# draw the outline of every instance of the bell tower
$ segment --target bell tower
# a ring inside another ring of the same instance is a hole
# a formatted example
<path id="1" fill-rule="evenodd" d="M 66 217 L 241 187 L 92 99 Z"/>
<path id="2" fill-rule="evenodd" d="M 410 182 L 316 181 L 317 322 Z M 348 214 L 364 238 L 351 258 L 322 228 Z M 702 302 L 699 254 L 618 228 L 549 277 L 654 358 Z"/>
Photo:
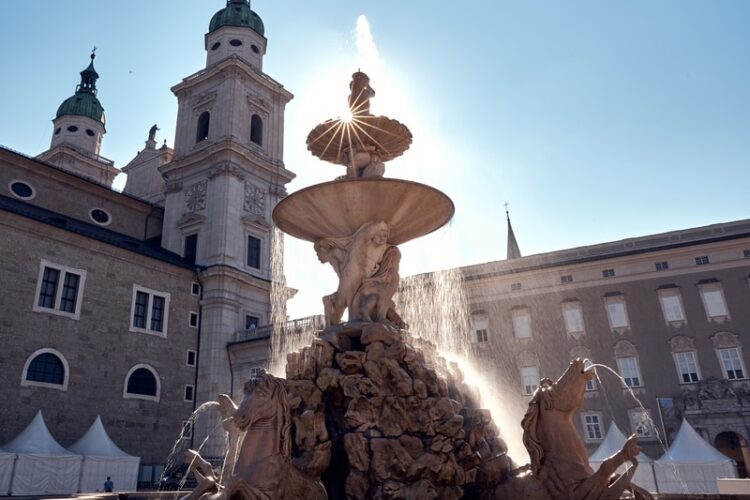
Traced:
<path id="1" fill-rule="evenodd" d="M 214 15 L 205 38 L 207 57 L 205 68 L 186 78 L 171 89 L 179 101 L 173 159 L 159 168 L 165 182 L 165 213 L 162 246 L 186 257 L 195 259 L 203 291 L 197 403 L 215 399 L 220 393 L 230 393 L 231 374 L 226 348 L 237 330 L 245 329 L 249 321 L 259 325 L 270 323 L 272 209 L 286 194 L 285 185 L 295 177 L 283 164 L 284 106 L 294 97 L 283 86 L 262 72 L 262 59 L 266 49 L 263 22 L 246 0 L 228 0 L 225 7 Z"/>

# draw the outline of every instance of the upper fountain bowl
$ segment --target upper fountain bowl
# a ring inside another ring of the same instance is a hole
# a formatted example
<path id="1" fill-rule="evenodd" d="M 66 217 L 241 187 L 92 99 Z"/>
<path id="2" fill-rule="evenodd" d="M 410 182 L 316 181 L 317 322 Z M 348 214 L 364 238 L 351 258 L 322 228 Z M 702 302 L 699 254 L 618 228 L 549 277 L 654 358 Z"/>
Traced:
<path id="1" fill-rule="evenodd" d="M 439 190 L 423 184 L 405 180 L 385 178 L 369 178 L 356 180 L 337 180 L 307 187 L 286 197 L 273 209 L 273 221 L 284 232 L 298 238 L 313 242 L 325 237 L 349 237 L 366 222 L 384 221 L 390 226 L 388 244 L 398 245 L 430 233 L 445 225 L 452 217 L 455 209 L 452 200 Z"/>

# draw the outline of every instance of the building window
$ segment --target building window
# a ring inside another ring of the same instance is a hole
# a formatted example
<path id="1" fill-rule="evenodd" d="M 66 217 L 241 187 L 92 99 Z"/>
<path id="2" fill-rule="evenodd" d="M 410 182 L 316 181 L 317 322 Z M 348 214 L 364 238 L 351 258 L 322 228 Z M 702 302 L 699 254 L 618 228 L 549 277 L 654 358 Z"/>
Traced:
<path id="1" fill-rule="evenodd" d="M 695 257 L 695 264 L 698 265 L 704 265 L 709 264 L 709 257 L 707 256 L 698 256 L 700 257 Z"/>
<path id="2" fill-rule="evenodd" d="M 569 301 L 562 304 L 562 308 L 564 319 L 565 327 L 568 334 L 574 336 L 584 335 L 585 331 L 582 308 L 580 301 Z"/>
<path id="3" fill-rule="evenodd" d="M 189 326 L 195 328 L 197 328 L 199 324 L 199 316 L 197 312 L 190 312 L 189 315 Z"/>
<path id="4" fill-rule="evenodd" d="M 186 360 L 186 366 L 191 367 L 195 367 L 196 365 L 197 356 L 197 352 L 193 350 L 189 350 L 187 351 Z"/>
<path id="5" fill-rule="evenodd" d="M 191 295 L 195 296 L 199 296 L 200 294 L 200 284 L 195 282 L 192 282 L 191 287 Z"/>
<path id="6" fill-rule="evenodd" d="M 484 343 L 488 342 L 489 321 L 487 315 L 473 315 L 471 319 L 471 324 L 472 336 L 471 341 L 475 343 Z"/>
<path id="7" fill-rule="evenodd" d="M 637 358 L 633 356 L 627 357 L 618 357 L 617 362 L 619 373 L 627 387 L 641 387 L 642 385 Z"/>
<path id="8" fill-rule="evenodd" d="M 210 119 L 210 114 L 208 111 L 204 111 L 198 118 L 196 136 L 196 143 L 203 141 L 208 139 L 209 135 Z"/>
<path id="9" fill-rule="evenodd" d="M 248 235 L 247 258 L 247 265 L 253 268 L 260 269 L 261 251 L 261 241 L 259 238 L 249 235 Z"/>
<path id="10" fill-rule="evenodd" d="M 180 435 L 180 439 L 189 440 L 187 439 L 192 439 L 193 435 L 193 422 L 189 420 L 182 422 L 182 426 Z"/>
<path id="11" fill-rule="evenodd" d="M 47 312 L 72 318 L 77 320 L 80 314 L 81 300 L 86 275 L 86 271 L 65 267 L 42 260 L 40 266 L 40 273 L 37 286 L 37 298 L 33 310 L 39 312 Z"/>
<path id="12" fill-rule="evenodd" d="M 260 367 L 255 366 L 250 368 L 249 373 L 249 379 L 256 379 L 260 378 L 264 371 L 262 367 Z"/>
<path id="13" fill-rule="evenodd" d="M 681 383 L 694 383 L 700 380 L 695 351 L 688 351 L 686 352 L 679 352 L 673 353 L 673 355 L 679 378 Z"/>
<path id="14" fill-rule="evenodd" d="M 573 278 L 572 275 L 564 275 L 560 277 L 560 279 L 561 283 L 565 284 L 567 283 L 571 283 L 573 282 Z"/>
<path id="15" fill-rule="evenodd" d="M 655 265 L 655 269 L 658 271 L 662 271 L 667 270 L 669 269 L 669 265 L 667 261 L 662 261 L 664 262 L 656 262 Z"/>
<path id="16" fill-rule="evenodd" d="M 611 329 L 615 331 L 622 330 L 629 328 L 629 322 L 625 300 L 623 295 L 618 294 L 605 297 L 605 305 L 609 322 Z"/>
<path id="17" fill-rule="evenodd" d="M 139 364 L 130 369 L 125 379 L 125 388 L 123 396 L 125 398 L 143 399 L 155 401 L 159 401 L 160 385 L 158 374 L 151 366 L 144 364 Z"/>
<path id="18" fill-rule="evenodd" d="M 732 380 L 744 379 L 744 367 L 741 356 L 738 348 L 726 348 L 722 349 L 719 349 L 718 352 L 723 371 L 727 379 Z"/>
<path id="19" fill-rule="evenodd" d="M 584 439 L 588 442 L 593 442 L 602 440 L 603 436 L 602 427 L 602 418 L 600 413 L 591 412 L 581 413 L 581 418 L 584 431 Z"/>
<path id="20" fill-rule="evenodd" d="M 197 250 L 198 236 L 197 234 L 193 234 L 185 237 L 184 248 L 184 257 L 189 263 L 194 265 L 196 262 Z"/>
<path id="21" fill-rule="evenodd" d="M 53 349 L 46 348 L 38 350 L 27 358 L 22 374 L 21 386 L 38 386 L 67 391 L 68 375 L 69 371 L 67 361 L 61 353 Z"/>
<path id="22" fill-rule="evenodd" d="M 95 208 L 89 212 L 89 216 L 92 221 L 99 225 L 106 226 L 110 224 L 112 219 L 109 213 L 103 209 L 99 208 Z"/>
<path id="23" fill-rule="evenodd" d="M 522 289 L 522 284 L 520 283 L 512 283 L 511 286 L 511 291 L 518 291 Z"/>
<path id="24" fill-rule="evenodd" d="M 586 381 L 585 391 L 589 392 L 598 391 L 597 381 L 596 377 Z M 584 369 L 586 369 L 593 364 L 590 359 L 586 358 L 584 361 Z"/>
<path id="25" fill-rule="evenodd" d="M 657 291 L 664 318 L 667 324 L 681 323 L 686 321 L 685 314 L 682 302 L 680 290 L 676 287 L 670 287 L 668 288 L 662 288 Z"/>
<path id="26" fill-rule="evenodd" d="M 602 270 L 602 277 L 606 278 L 613 277 L 615 276 L 615 272 L 614 269 L 604 269 L 606 270 Z"/>
<path id="27" fill-rule="evenodd" d="M 750 258 L 750 249 L 747 249 L 743 250 L 743 257 L 746 258 Z"/>
<path id="28" fill-rule="evenodd" d="M 521 374 L 523 395 L 529 395 L 533 394 L 538 387 L 539 381 L 540 380 L 538 367 L 534 366 L 525 366 L 520 368 Z"/>
<path id="29" fill-rule="evenodd" d="M 256 114 L 254 114 L 251 119 L 250 139 L 252 143 L 262 146 L 263 138 L 263 122 L 261 118 Z"/>
<path id="30" fill-rule="evenodd" d="M 159 292 L 135 285 L 133 286 L 133 296 L 131 316 L 132 320 L 130 330 L 140 332 L 154 334 L 166 337 L 170 294 L 163 292 Z"/>
<path id="31" fill-rule="evenodd" d="M 8 185 L 11 193 L 17 198 L 24 200 L 30 200 L 34 198 L 36 194 L 35 190 L 31 185 L 24 181 L 18 180 L 12 180 Z"/>
<path id="32" fill-rule="evenodd" d="M 518 339 L 527 339 L 532 337 L 530 312 L 529 308 L 525 307 L 519 307 L 511 310 L 514 335 Z"/>
<path id="33" fill-rule="evenodd" d="M 640 408 L 638 409 L 632 409 L 628 411 L 629 421 L 630 419 L 631 431 L 640 439 L 653 439 L 655 436 L 653 425 L 649 410 Z"/>
<path id="34" fill-rule="evenodd" d="M 251 315 L 245 315 L 245 330 L 256 330 L 259 325 L 259 317 L 258 317 Z"/>
<path id="35" fill-rule="evenodd" d="M 184 401 L 187 402 L 192 402 L 194 399 L 194 386 L 192 385 L 185 385 L 184 388 Z"/>
<path id="36" fill-rule="evenodd" d="M 699 284 L 699 289 L 708 320 L 721 320 L 728 318 L 729 314 L 722 287 L 720 282 L 715 281 Z"/>

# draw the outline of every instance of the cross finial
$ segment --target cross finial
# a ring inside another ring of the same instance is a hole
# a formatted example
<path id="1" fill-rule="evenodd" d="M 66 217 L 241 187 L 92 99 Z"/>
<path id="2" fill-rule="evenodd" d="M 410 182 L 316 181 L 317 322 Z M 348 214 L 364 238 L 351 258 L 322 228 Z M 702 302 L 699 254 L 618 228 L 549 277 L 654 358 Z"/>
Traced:
<path id="1" fill-rule="evenodd" d="M 509 209 L 508 211 L 509 205 L 507 201 L 504 204 L 505 209 L 506 213 L 506 215 L 509 219 Z"/>
<path id="2" fill-rule="evenodd" d="M 91 56 L 92 62 L 96 56 L 95 51 L 96 53 L 97 48 L 98 47 L 94 46 L 91 53 Z"/>

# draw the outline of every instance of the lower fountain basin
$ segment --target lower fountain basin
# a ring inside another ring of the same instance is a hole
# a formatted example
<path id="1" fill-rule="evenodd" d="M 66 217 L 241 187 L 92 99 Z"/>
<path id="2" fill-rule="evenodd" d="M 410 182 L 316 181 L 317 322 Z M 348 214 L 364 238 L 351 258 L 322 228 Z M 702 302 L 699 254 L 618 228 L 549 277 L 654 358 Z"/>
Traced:
<path id="1" fill-rule="evenodd" d="M 284 232 L 294 237 L 313 242 L 325 237 L 348 237 L 364 224 L 369 222 L 384 221 L 389 225 L 390 231 L 388 242 L 393 245 L 398 245 L 430 233 L 445 225 L 453 216 L 455 208 L 450 198 L 439 190 L 413 181 L 383 178 L 371 178 L 355 180 L 338 180 L 311 186 L 291 194 L 280 202 L 273 211 L 273 221 Z"/>

